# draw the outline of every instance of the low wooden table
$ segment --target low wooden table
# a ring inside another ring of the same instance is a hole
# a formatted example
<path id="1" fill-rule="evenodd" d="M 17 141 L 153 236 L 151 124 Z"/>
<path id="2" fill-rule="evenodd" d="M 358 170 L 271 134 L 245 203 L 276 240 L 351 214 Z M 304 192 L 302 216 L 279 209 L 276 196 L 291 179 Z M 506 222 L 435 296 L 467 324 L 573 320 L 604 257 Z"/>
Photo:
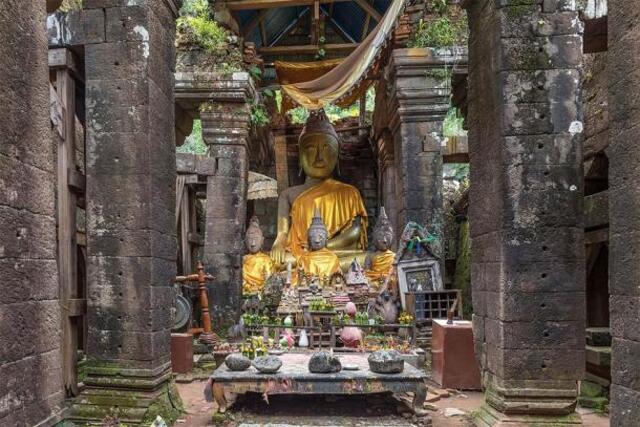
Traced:
<path id="1" fill-rule="evenodd" d="M 376 374 L 369 370 L 367 359 L 368 353 L 339 355 L 342 364 L 356 364 L 360 370 L 352 371 L 343 370 L 333 374 L 316 374 L 308 372 L 308 363 L 311 353 L 287 353 L 279 356 L 284 364 L 276 374 L 261 374 L 252 366 L 246 371 L 237 372 L 231 371 L 223 364 L 215 370 L 206 387 L 205 394 L 208 400 L 215 399 L 220 412 L 224 413 L 229 406 L 225 393 L 232 395 L 254 392 L 263 394 L 267 399 L 269 395 L 284 394 L 366 394 L 386 392 L 398 393 L 413 392 L 412 409 L 417 412 L 421 410 L 427 393 L 426 374 L 407 363 L 404 364 L 404 372 L 397 374 Z"/>

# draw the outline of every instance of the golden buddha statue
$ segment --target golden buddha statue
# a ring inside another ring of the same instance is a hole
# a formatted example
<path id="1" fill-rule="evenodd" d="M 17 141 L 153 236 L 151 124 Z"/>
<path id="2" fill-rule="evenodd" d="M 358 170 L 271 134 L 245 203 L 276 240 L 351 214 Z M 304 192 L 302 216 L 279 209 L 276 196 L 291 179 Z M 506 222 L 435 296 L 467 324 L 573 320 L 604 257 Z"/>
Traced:
<path id="1" fill-rule="evenodd" d="M 373 240 L 376 250 L 367 254 L 365 261 L 365 274 L 372 283 L 380 283 L 385 280 L 391 271 L 396 254 L 390 250 L 391 245 L 393 241 L 393 229 L 383 207 L 382 206 L 373 234 Z"/>
<path id="2" fill-rule="evenodd" d="M 242 276 L 243 280 L 242 285 L 244 294 L 258 293 L 262 291 L 266 280 L 274 271 L 274 266 L 270 256 L 261 251 L 264 241 L 264 237 L 260 227 L 258 218 L 253 216 L 247 229 L 245 237 L 245 244 L 249 253 L 245 255 L 243 261 Z"/>
<path id="3" fill-rule="evenodd" d="M 340 261 L 336 254 L 327 248 L 328 232 L 318 209 L 315 209 L 315 213 L 307 233 L 308 237 L 308 251 L 303 252 L 299 259 L 299 265 L 305 273 L 316 277 L 323 281 L 327 281 L 336 273 L 340 272 Z"/>
<path id="4" fill-rule="evenodd" d="M 331 178 L 338 161 L 339 149 L 339 138 L 323 111 L 311 113 L 299 138 L 299 151 L 300 165 L 306 176 L 304 184 L 291 187 L 280 193 L 278 204 L 278 234 L 271 251 L 271 258 L 279 267 L 288 261 L 299 259 L 306 251 L 307 231 L 312 221 L 314 209 L 318 208 L 328 234 L 327 248 L 333 251 L 341 258 L 345 258 L 347 263 L 358 253 L 363 254 L 367 244 L 366 228 L 367 224 L 367 214 L 359 191 L 354 187 Z"/>

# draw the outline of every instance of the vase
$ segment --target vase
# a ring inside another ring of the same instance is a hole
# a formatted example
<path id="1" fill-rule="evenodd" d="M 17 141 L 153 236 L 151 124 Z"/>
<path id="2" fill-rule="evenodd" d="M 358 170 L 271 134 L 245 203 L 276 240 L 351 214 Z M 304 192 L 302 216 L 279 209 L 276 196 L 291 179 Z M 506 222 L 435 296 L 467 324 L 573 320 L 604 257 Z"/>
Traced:
<path id="1" fill-rule="evenodd" d="M 298 343 L 299 348 L 300 347 L 309 347 L 309 343 L 308 336 L 305 329 L 301 330 L 301 331 Z"/>

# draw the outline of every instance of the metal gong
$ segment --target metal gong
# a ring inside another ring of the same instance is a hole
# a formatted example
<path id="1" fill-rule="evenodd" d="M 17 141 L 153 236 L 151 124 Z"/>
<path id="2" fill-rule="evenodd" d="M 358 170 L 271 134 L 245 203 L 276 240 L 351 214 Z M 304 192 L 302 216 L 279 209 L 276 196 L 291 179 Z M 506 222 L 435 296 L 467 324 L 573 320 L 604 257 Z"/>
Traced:
<path id="1" fill-rule="evenodd" d="M 171 331 L 179 331 L 184 329 L 188 326 L 192 310 L 191 305 L 188 299 L 181 295 L 176 295 L 175 304 L 175 314 L 173 326 Z"/>

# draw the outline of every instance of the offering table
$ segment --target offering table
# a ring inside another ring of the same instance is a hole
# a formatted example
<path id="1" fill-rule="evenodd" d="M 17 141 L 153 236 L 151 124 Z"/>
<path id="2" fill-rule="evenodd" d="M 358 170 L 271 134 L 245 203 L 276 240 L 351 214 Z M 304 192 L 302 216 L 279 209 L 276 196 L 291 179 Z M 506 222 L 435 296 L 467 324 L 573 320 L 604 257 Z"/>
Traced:
<path id="1" fill-rule="evenodd" d="M 426 374 L 407 363 L 404 364 L 404 371 L 397 374 L 378 374 L 370 371 L 367 359 L 368 353 L 351 354 L 339 356 L 342 365 L 357 365 L 359 370 L 343 370 L 337 373 L 321 374 L 309 373 L 308 364 L 311 353 L 286 353 L 279 356 L 284 364 L 276 374 L 261 374 L 252 366 L 247 371 L 232 372 L 223 364 L 214 371 L 205 388 L 205 396 L 209 402 L 214 398 L 221 413 L 225 412 L 229 405 L 225 394 L 234 395 L 252 392 L 263 394 L 266 400 L 270 394 L 367 394 L 389 392 L 396 394 L 407 392 L 413 392 L 412 409 L 417 412 L 422 410 L 427 391 Z"/>

